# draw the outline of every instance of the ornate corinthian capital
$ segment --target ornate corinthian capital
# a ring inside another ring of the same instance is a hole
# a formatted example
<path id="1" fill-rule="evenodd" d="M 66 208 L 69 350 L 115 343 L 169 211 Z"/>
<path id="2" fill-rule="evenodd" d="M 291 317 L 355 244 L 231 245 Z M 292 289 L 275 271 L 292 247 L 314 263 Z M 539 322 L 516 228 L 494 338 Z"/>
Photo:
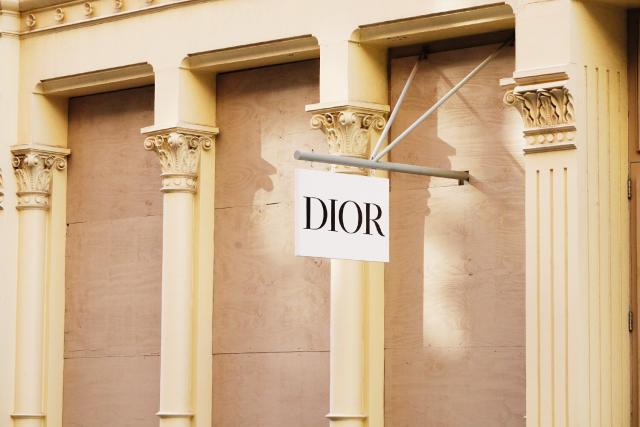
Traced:
<path id="1" fill-rule="evenodd" d="M 51 169 L 64 170 L 67 164 L 66 157 L 69 153 L 68 149 L 38 145 L 22 145 L 12 147 L 13 158 L 12 163 L 16 178 L 18 199 L 17 204 L 17 209 L 48 209 L 51 190 Z"/>
<path id="2" fill-rule="evenodd" d="M 162 170 L 162 192 L 188 192 L 195 193 L 197 189 L 198 172 L 201 150 L 208 150 L 212 147 L 217 130 L 207 131 L 196 130 L 179 127 L 172 127 L 159 130 L 153 130 L 148 132 L 142 131 L 148 135 L 144 142 L 145 150 L 155 151 L 159 158 Z"/>
<path id="3" fill-rule="evenodd" d="M 387 106 L 371 104 L 365 106 L 355 105 L 319 106 L 308 106 L 307 110 L 315 113 L 311 118 L 311 128 L 319 129 L 326 135 L 330 154 L 337 155 L 363 158 L 367 158 L 372 147 L 386 123 L 386 114 L 389 110 Z M 334 170 L 342 172 L 358 172 L 357 168 L 347 167 L 334 167 Z"/>
<path id="4" fill-rule="evenodd" d="M 575 135 L 575 122 L 573 101 L 569 90 L 563 86 L 524 90 L 525 91 L 511 90 L 504 95 L 504 102 L 516 108 L 521 116 L 525 127 L 524 134 L 527 145 L 523 151 L 530 152 L 569 149 L 576 148 L 573 142 Z"/>

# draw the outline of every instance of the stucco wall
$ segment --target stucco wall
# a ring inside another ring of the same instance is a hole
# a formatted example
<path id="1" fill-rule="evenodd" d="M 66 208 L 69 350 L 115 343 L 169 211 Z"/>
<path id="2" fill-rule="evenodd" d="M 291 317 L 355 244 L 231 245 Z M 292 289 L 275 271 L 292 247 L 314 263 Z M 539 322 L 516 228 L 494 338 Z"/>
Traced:
<path id="1" fill-rule="evenodd" d="M 106 427 L 110 426 L 137 427 L 157 425 L 159 378 L 161 256 L 162 248 L 162 197 L 160 191 L 160 167 L 156 157 L 143 149 L 140 128 L 153 122 L 153 86 L 135 89 L 70 99 L 69 108 L 69 147 L 74 151 L 68 166 L 68 197 L 66 273 L 66 299 L 64 365 L 64 400 L 63 423 L 65 427 Z"/>
<path id="2" fill-rule="evenodd" d="M 215 222 L 213 409 L 214 426 L 263 427 L 298 426 L 318 427 L 327 425 L 329 362 L 329 262 L 325 260 L 293 257 L 293 170 L 304 165 L 292 159 L 295 148 L 325 152 L 327 148 L 323 135 L 309 127 L 309 117 L 303 106 L 318 101 L 319 62 L 314 60 L 220 75 L 217 81 L 217 122 L 221 132 L 216 143 Z"/>
<path id="3" fill-rule="evenodd" d="M 471 185 L 460 186 L 449 180 L 395 174 L 391 175 L 391 262 L 387 265 L 385 291 L 385 419 L 388 426 L 521 426 L 525 424 L 525 374 L 524 177 L 519 118 L 504 106 L 498 80 L 512 73 L 514 57 L 512 50 L 503 53 L 475 77 L 391 153 L 391 161 L 471 171 Z M 408 96 L 391 131 L 393 139 L 497 46 L 484 46 L 431 54 L 421 64 Z M 416 57 L 392 59 L 390 78 L 391 102 L 395 103 Z"/>

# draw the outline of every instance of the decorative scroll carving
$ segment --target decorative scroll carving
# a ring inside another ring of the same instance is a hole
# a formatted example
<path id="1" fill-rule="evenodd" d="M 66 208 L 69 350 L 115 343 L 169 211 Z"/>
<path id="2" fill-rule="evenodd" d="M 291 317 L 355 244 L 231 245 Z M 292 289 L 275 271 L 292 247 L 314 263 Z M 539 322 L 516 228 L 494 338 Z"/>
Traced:
<path id="1" fill-rule="evenodd" d="M 51 190 L 51 169 L 64 170 L 67 164 L 65 156 L 69 153 L 49 152 L 39 149 L 22 149 L 13 151 L 12 165 L 15 173 L 17 186 L 17 209 L 49 209 L 49 198 Z"/>
<path id="2" fill-rule="evenodd" d="M 91 2 L 87 2 L 83 3 L 84 12 L 83 12 L 86 17 L 88 17 L 92 16 L 94 11 L 93 6 Z"/>
<path id="3" fill-rule="evenodd" d="M 65 17 L 64 11 L 60 8 L 57 8 L 55 11 L 54 18 L 56 22 L 61 23 L 64 21 Z"/>
<path id="4" fill-rule="evenodd" d="M 31 29 L 35 28 L 37 20 L 34 14 L 28 14 L 25 21 L 26 25 L 29 29 Z"/>
<path id="5" fill-rule="evenodd" d="M 196 192 L 199 161 L 201 149 L 208 150 L 213 146 L 213 135 L 207 135 L 172 131 L 148 136 L 144 142 L 145 150 L 155 151 L 159 157 L 162 169 L 162 192 Z"/>
<path id="6" fill-rule="evenodd" d="M 527 145 L 524 152 L 543 151 L 576 148 L 573 142 L 575 135 L 575 120 L 572 96 L 566 87 L 552 87 L 526 91 L 508 91 L 504 97 L 504 102 L 516 108 L 521 115 L 525 128 L 524 134 Z"/>

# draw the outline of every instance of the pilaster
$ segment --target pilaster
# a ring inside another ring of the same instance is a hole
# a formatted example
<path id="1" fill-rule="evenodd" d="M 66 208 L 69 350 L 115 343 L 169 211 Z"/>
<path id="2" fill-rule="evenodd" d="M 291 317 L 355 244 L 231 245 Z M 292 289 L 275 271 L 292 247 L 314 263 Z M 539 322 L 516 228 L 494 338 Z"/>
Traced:
<path id="1" fill-rule="evenodd" d="M 70 153 L 67 149 L 45 146 L 24 145 L 12 147 L 13 158 L 12 163 L 15 173 L 17 187 L 18 231 L 18 261 L 15 378 L 15 402 L 12 417 L 15 426 L 26 427 L 41 427 L 47 423 L 45 392 L 47 381 L 47 348 L 45 344 L 47 332 L 45 318 L 47 307 L 47 260 L 48 256 L 47 239 L 48 212 L 50 204 L 52 174 L 57 170 L 62 172 L 66 167 L 66 156 Z"/>
<path id="2" fill-rule="evenodd" d="M 511 2 L 516 14 L 516 69 L 513 76 L 516 87 L 505 95 L 505 102 L 516 109 L 523 119 L 524 137 L 526 228 L 526 380 L 527 427 L 630 425 L 629 342 L 627 319 L 629 287 L 628 270 L 628 205 L 625 187 L 627 176 L 627 114 L 625 22 L 625 10 L 594 2 L 556 1 L 542 2 L 524 0 Z M 559 31 L 539 32 L 540 22 Z"/>
<path id="3" fill-rule="evenodd" d="M 12 426 L 11 415 L 14 409 L 14 397 L 16 325 L 16 302 L 18 222 L 18 211 L 14 209 L 16 196 L 14 191 L 15 186 L 11 163 L 12 159 L 10 147 L 18 143 L 18 121 L 17 117 L 18 91 L 20 76 L 20 41 L 17 34 L 20 23 L 20 17 L 17 1 L 0 3 L 0 57 L 4 59 L 0 63 L 0 120 L 0 166 L 4 190 L 0 189 L 4 194 L 0 196 L 4 201 L 0 203 L 4 210 L 0 210 L 0 234 L 2 242 L 0 246 L 0 270 L 2 274 L 2 283 L 8 286 L 0 286 L 0 339 L 3 349 L 0 353 L 0 392 L 0 425 Z"/>

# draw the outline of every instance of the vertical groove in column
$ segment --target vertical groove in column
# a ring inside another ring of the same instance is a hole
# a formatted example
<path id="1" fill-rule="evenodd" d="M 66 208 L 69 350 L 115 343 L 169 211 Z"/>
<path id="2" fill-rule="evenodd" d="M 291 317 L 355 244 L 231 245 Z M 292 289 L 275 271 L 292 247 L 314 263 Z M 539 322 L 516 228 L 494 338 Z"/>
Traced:
<path id="1" fill-rule="evenodd" d="M 552 427 L 555 426 L 555 403 L 556 399 L 555 392 L 555 315 L 555 290 L 554 275 L 555 271 L 554 258 L 554 248 L 555 244 L 554 227 L 554 170 L 552 167 L 549 171 L 549 261 L 549 277 L 550 333 L 551 334 L 549 354 L 550 362 L 550 379 L 551 423 Z"/>
<path id="2" fill-rule="evenodd" d="M 570 411 L 569 404 L 569 376 L 568 372 L 569 334 L 568 326 L 569 322 L 568 297 L 568 290 L 569 286 L 568 273 L 569 266 L 568 257 L 568 216 L 567 167 L 563 167 L 562 187 L 563 215 L 563 251 L 564 273 L 563 271 L 564 305 L 563 309 L 565 321 L 564 326 L 564 332 L 565 336 L 564 345 L 564 396 L 565 406 L 564 410 L 565 426 L 569 427 L 569 415 Z"/>
<path id="3" fill-rule="evenodd" d="M 540 192 L 540 170 L 536 170 L 536 227 L 535 231 L 536 241 L 536 324 L 536 348 L 537 356 L 536 360 L 537 400 L 537 419 L 539 424 L 541 417 L 541 366 L 540 362 L 541 358 L 540 320 L 540 274 L 541 270 L 540 265 Z"/>
<path id="4" fill-rule="evenodd" d="M 591 379 L 592 363 L 591 359 L 592 347 L 591 308 L 591 273 L 592 263 L 588 261 L 587 287 L 587 295 L 586 299 L 587 303 L 587 332 L 588 340 L 587 344 L 588 352 L 587 362 L 588 368 L 588 398 L 589 408 L 593 407 L 591 388 L 592 390 L 592 377 Z M 589 90 L 589 71 L 587 66 L 584 66 L 584 75 L 585 87 L 583 88 L 585 96 L 585 101 L 584 105 L 586 105 L 585 111 L 586 115 L 585 119 L 587 124 L 591 123 L 591 116 L 589 106 L 590 97 Z M 585 132 L 587 164 L 587 172 L 591 161 L 590 151 L 591 143 L 590 132 Z M 587 218 L 587 242 L 588 244 L 591 238 L 589 231 L 592 216 L 589 208 L 587 208 L 586 216 Z M 589 205 L 591 194 L 591 187 L 587 184 L 587 207 Z M 587 244 L 587 260 L 591 261 L 591 246 Z M 591 427 L 592 414 L 590 410 L 589 412 L 588 422 Z M 586 180 L 590 181 L 588 175 Z"/>
<path id="5" fill-rule="evenodd" d="M 619 221 L 618 238 L 624 241 L 623 235 L 630 236 L 629 230 L 625 233 L 625 224 L 629 220 L 625 214 L 624 204 L 628 203 L 624 198 L 624 188 L 628 173 L 627 171 L 628 165 L 625 159 L 624 152 L 627 148 L 628 141 L 623 127 L 625 122 L 621 99 L 623 95 L 621 71 L 616 71 L 616 107 L 614 117 L 617 119 L 616 126 L 618 134 L 616 141 L 621 141 L 618 147 L 616 164 L 619 169 L 617 198 L 616 202 Z M 625 378 L 624 371 L 620 368 L 618 380 L 619 406 L 620 421 L 625 425 L 627 417 L 625 410 L 624 398 L 625 394 L 624 388 L 625 384 Z M 619 290 L 618 313 L 623 314 L 628 311 L 628 307 L 625 308 L 624 300 L 625 266 L 624 261 L 621 261 L 618 274 Z M 625 325 L 624 316 L 620 320 L 617 328 L 620 340 L 619 344 L 622 349 L 630 350 L 630 347 L 626 347 L 625 342 L 624 329 Z M 631 364 L 625 364 L 624 358 L 625 350 L 618 352 L 618 362 L 620 367 L 629 366 Z M 627 250 L 622 249 L 618 255 L 619 260 L 629 259 Z M 629 242 L 626 242 L 626 248 L 630 247 Z M 627 343 L 631 336 L 627 336 Z"/>
<path id="6" fill-rule="evenodd" d="M 613 347 L 615 331 L 614 312 L 614 300 L 617 289 L 617 281 L 614 277 L 614 268 L 615 268 L 613 256 L 615 249 L 615 242 L 613 245 L 611 240 L 615 233 L 615 222 L 611 220 L 614 215 L 614 201 L 616 185 L 616 181 L 613 177 L 613 159 L 615 150 L 614 143 L 614 126 L 612 122 L 611 111 L 611 103 L 612 99 L 611 86 L 611 70 L 607 68 L 606 77 L 607 96 L 606 101 L 606 112 L 608 120 L 608 126 L 607 131 L 608 137 L 606 162 L 608 163 L 608 181 L 609 193 L 606 206 L 608 211 L 609 223 L 614 222 L 613 226 L 609 231 L 609 237 L 607 258 L 609 266 L 608 277 L 610 285 L 609 288 L 609 328 L 608 332 L 609 362 L 607 368 L 609 372 L 608 398 L 610 403 L 609 408 L 609 421 L 610 425 L 614 425 L 613 388 L 614 378 Z"/>

